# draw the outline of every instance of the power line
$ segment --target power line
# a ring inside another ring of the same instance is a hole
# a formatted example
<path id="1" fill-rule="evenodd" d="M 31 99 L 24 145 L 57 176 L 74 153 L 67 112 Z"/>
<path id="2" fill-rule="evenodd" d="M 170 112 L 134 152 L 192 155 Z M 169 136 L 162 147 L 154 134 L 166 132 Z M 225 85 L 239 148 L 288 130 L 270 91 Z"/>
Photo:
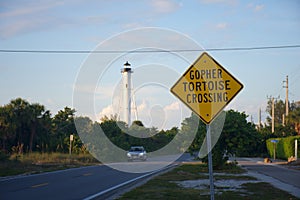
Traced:
<path id="1" fill-rule="evenodd" d="M 279 49 L 296 48 L 300 48 L 300 45 L 283 45 L 281 46 L 267 46 L 245 47 L 240 47 L 218 48 L 196 49 L 185 49 L 163 50 L 159 49 L 145 50 L 134 50 L 130 51 L 126 50 L 94 50 L 96 51 L 88 50 L 36 50 L 24 49 L 20 50 L 14 49 L 0 49 L 0 53 L 35 53 L 56 54 L 79 54 L 100 53 L 104 54 L 115 53 L 171 53 L 186 52 L 217 51 L 247 51 L 258 50 Z"/>

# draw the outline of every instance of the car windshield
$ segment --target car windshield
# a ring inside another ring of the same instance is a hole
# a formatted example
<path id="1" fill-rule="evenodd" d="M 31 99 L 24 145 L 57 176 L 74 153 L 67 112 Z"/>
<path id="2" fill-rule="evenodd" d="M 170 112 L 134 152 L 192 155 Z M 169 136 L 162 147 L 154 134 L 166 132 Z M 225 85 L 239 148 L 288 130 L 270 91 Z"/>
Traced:
<path id="1" fill-rule="evenodd" d="M 130 152 L 134 152 L 138 151 L 139 152 L 144 151 L 144 148 L 142 147 L 131 147 Z"/>

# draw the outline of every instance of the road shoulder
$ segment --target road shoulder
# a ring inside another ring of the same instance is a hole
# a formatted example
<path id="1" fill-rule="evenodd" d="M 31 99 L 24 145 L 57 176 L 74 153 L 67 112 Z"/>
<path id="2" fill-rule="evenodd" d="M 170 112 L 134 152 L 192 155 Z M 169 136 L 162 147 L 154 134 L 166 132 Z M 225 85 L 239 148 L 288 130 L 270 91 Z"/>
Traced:
<path id="1" fill-rule="evenodd" d="M 250 166 L 255 166 L 253 165 L 262 166 L 270 166 L 283 169 L 292 171 L 300 174 L 300 171 L 293 169 L 288 168 L 288 167 L 283 165 L 282 161 L 275 162 L 271 163 L 264 163 L 262 158 L 238 158 L 237 160 L 240 166 L 245 169 L 247 170 L 249 175 L 254 177 L 261 181 L 269 183 L 275 187 L 290 193 L 298 198 L 300 198 L 300 188 L 297 187 L 289 183 L 286 183 L 280 180 L 279 179 L 266 174 L 260 171 L 256 171 L 249 167 Z"/>

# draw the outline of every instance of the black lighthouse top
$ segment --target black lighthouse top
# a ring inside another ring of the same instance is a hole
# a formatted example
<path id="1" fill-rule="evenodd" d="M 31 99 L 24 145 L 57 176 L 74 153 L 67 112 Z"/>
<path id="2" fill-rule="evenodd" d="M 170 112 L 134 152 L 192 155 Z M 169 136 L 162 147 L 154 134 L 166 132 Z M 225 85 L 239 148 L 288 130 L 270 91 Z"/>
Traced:
<path id="1" fill-rule="evenodd" d="M 128 61 L 124 64 L 124 68 L 120 71 L 123 73 L 124 72 L 132 72 L 131 69 L 131 67 L 129 66 L 131 66 L 129 62 Z"/>

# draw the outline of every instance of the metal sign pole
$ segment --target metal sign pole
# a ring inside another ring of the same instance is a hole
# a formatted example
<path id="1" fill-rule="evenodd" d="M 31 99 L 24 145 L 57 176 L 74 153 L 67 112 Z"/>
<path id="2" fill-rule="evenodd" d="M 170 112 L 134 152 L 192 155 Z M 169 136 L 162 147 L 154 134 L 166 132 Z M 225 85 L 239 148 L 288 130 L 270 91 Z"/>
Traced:
<path id="1" fill-rule="evenodd" d="M 276 159 L 276 143 L 273 143 L 274 147 L 273 145 L 274 155 L 274 162 Z"/>
<path id="2" fill-rule="evenodd" d="M 71 134 L 70 137 L 70 142 L 69 151 L 69 155 L 73 154 L 72 153 L 72 142 L 74 138 L 73 134 Z"/>
<path id="3" fill-rule="evenodd" d="M 211 198 L 209 199 L 214 200 L 214 186 L 213 173 L 212 160 L 212 156 L 211 139 L 210 126 L 208 123 L 206 126 L 207 132 L 206 136 L 207 142 L 208 158 L 208 168 L 209 172 L 210 188 L 210 192 Z"/>
<path id="4" fill-rule="evenodd" d="M 298 153 L 297 155 L 298 149 L 298 141 L 296 138 L 295 143 L 295 159 L 297 162 Z"/>

